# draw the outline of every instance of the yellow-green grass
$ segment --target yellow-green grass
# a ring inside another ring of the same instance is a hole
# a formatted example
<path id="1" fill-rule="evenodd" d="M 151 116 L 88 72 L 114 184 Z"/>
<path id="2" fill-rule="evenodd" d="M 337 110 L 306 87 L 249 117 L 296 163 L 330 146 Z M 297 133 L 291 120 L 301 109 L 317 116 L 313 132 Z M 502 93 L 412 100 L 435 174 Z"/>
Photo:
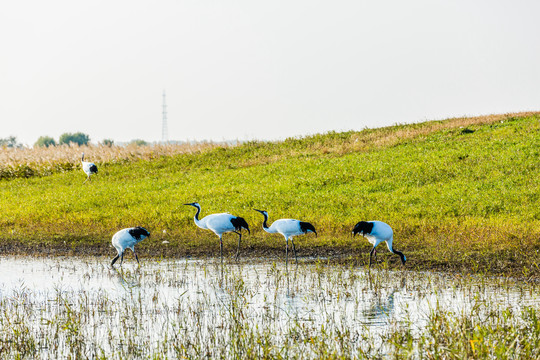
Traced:
<path id="1" fill-rule="evenodd" d="M 407 266 L 413 269 L 452 269 L 468 271 L 501 273 L 537 279 L 540 274 L 540 213 L 538 180 L 540 176 L 540 113 L 515 114 L 444 120 L 351 132 L 324 134 L 278 142 L 251 142 L 233 147 L 206 148 L 188 153 L 161 156 L 133 161 L 107 161 L 98 163 L 100 173 L 84 185 L 85 174 L 77 167 L 70 171 L 0 181 L 0 228 L 4 252 L 55 252 L 114 253 L 109 244 L 112 234 L 121 228 L 138 225 L 145 226 L 153 235 L 141 244 L 141 254 L 157 256 L 217 255 L 219 250 L 218 238 L 213 233 L 199 229 L 193 223 L 194 209 L 181 204 L 196 201 L 202 205 L 202 216 L 217 212 L 228 212 L 245 218 L 251 226 L 252 233 L 243 237 L 241 255 L 284 256 L 285 242 L 281 236 L 264 233 L 261 228 L 262 216 L 251 209 L 256 208 L 268 210 L 271 221 L 280 218 L 296 218 L 313 223 L 319 235 L 316 239 L 313 234 L 297 237 L 295 242 L 300 257 L 326 256 L 365 265 L 370 246 L 364 238 L 351 238 L 351 228 L 360 220 L 382 220 L 394 227 L 394 246 L 405 253 L 408 259 Z M 389 255 L 381 246 L 379 253 L 380 266 L 399 266 L 399 257 Z M 234 255 L 237 236 L 225 234 L 225 250 Z"/>

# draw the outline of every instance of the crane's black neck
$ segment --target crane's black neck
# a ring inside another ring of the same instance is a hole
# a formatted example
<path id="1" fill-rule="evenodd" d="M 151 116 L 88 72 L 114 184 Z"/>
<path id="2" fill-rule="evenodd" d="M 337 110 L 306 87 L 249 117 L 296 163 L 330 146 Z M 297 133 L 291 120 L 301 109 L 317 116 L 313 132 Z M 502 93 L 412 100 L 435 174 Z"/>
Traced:
<path id="1" fill-rule="evenodd" d="M 195 206 L 197 209 L 197 211 L 195 215 L 195 218 L 198 222 L 199 220 L 199 216 L 201 209 L 199 206 Z"/>
<path id="2" fill-rule="evenodd" d="M 392 252 L 395 254 L 399 255 L 401 259 L 403 265 L 404 263 L 405 265 L 406 259 L 406 258 L 403 253 L 399 251 L 392 248 Z"/>
<path id="3" fill-rule="evenodd" d="M 263 227 L 264 229 L 268 229 L 267 221 L 268 219 L 268 215 L 266 213 L 262 213 L 263 217 L 264 215 Z"/>

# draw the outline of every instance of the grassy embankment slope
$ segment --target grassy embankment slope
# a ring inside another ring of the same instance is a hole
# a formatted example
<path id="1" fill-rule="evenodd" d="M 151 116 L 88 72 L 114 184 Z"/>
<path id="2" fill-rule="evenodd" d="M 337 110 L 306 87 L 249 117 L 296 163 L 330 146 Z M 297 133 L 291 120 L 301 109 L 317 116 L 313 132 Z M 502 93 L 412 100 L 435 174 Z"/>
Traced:
<path id="1" fill-rule="evenodd" d="M 331 133 L 277 142 L 254 142 L 231 148 L 207 148 L 194 153 L 158 157 L 149 160 L 98 163 L 100 173 L 90 183 L 82 184 L 86 176 L 79 170 L 0 181 L 0 227 L 2 252 L 64 252 L 113 254 L 110 244 L 111 235 L 120 228 L 141 225 L 152 231 L 152 237 L 141 244 L 140 255 L 218 255 L 219 249 L 217 237 L 210 232 L 199 229 L 193 224 L 194 209 L 181 204 L 197 200 L 203 206 L 202 215 L 224 211 L 245 217 L 253 232 L 243 238 L 241 255 L 284 256 L 284 241 L 281 236 L 264 233 L 261 228 L 262 216 L 252 208 L 267 209 L 271 220 L 286 217 L 301 219 L 313 223 L 319 232 L 317 239 L 312 234 L 295 238 L 299 256 L 338 256 L 342 259 L 353 258 L 360 264 L 366 263 L 370 246 L 362 237 L 351 238 L 351 230 L 356 221 L 380 219 L 391 224 L 395 233 L 395 247 L 408 255 L 407 266 L 414 269 L 444 268 L 471 271 L 487 271 L 540 278 L 540 213 L 538 183 L 540 176 L 540 113 L 519 114 L 445 120 L 343 133 Z M 225 250 L 234 255 L 236 235 L 225 235 Z M 400 258 L 387 256 L 386 249 L 381 248 L 378 257 L 397 267 Z"/>

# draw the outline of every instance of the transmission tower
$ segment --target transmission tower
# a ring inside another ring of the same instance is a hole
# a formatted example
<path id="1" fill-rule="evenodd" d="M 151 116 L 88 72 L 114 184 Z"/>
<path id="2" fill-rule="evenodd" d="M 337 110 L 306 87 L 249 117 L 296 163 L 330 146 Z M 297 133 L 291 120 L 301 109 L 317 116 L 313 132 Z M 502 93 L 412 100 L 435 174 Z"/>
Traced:
<path id="1" fill-rule="evenodd" d="M 163 94 L 162 115 L 162 142 L 167 144 L 168 140 L 168 131 L 167 118 L 167 114 L 166 95 L 165 90 L 163 90 Z"/>

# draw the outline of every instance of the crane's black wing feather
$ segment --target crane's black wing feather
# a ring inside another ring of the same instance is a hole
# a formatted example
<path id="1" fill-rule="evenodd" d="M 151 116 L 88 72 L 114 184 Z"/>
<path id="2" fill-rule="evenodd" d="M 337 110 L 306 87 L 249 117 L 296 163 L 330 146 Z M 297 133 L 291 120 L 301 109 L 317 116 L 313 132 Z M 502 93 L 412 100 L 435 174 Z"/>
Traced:
<path id="1" fill-rule="evenodd" d="M 240 217 L 236 217 L 231 219 L 231 224 L 234 226 L 235 230 L 240 231 L 242 227 L 243 228 L 244 228 L 250 233 L 249 225 L 248 224 L 244 218 Z"/>
<path id="2" fill-rule="evenodd" d="M 128 231 L 131 236 L 137 240 L 140 240 L 142 236 L 148 237 L 150 234 L 145 228 L 141 227 L 133 227 L 135 228 L 130 228 Z"/>
<path id="3" fill-rule="evenodd" d="M 311 231 L 317 234 L 317 233 L 314 226 L 310 223 L 306 222 L 300 222 L 300 230 L 304 233 L 308 233 L 306 232 Z"/>
<path id="4" fill-rule="evenodd" d="M 375 225 L 371 222 L 361 221 L 357 223 L 353 229 L 353 234 L 355 235 L 359 233 L 362 235 L 366 234 L 370 234 L 374 226 Z"/>

